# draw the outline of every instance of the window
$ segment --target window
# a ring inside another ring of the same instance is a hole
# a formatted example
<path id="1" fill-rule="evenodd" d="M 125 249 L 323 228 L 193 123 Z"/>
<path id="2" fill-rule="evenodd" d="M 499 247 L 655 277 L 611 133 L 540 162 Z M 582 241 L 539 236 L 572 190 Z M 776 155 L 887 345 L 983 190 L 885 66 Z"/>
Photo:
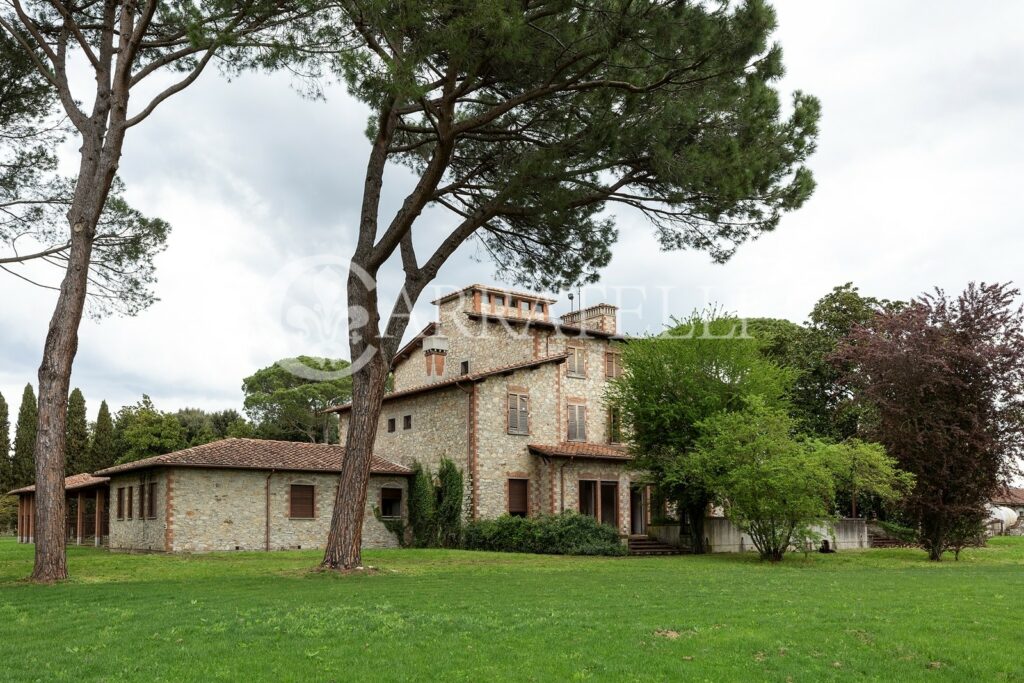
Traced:
<path id="1" fill-rule="evenodd" d="M 567 374 L 570 376 L 581 377 L 585 377 L 585 351 L 582 347 L 569 346 L 567 349 L 568 356 L 567 361 Z"/>
<path id="2" fill-rule="evenodd" d="M 117 488 L 117 494 L 116 513 L 117 519 L 124 519 L 124 501 L 125 497 L 124 493 L 125 489 L 122 487 Z"/>
<path id="3" fill-rule="evenodd" d="M 292 484 L 290 488 L 289 503 L 290 501 L 289 517 L 310 519 L 314 517 L 314 486 L 303 484 Z"/>
<path id="4" fill-rule="evenodd" d="M 597 518 L 597 481 L 581 480 L 579 483 L 579 513 L 585 515 Z"/>
<path id="5" fill-rule="evenodd" d="M 126 517 L 129 520 L 133 519 L 133 495 L 134 487 L 127 487 L 127 503 L 126 507 L 127 513 Z"/>
<path id="6" fill-rule="evenodd" d="M 461 361 L 460 368 L 460 375 L 468 375 L 470 371 L 470 360 L 465 360 Z"/>
<path id="7" fill-rule="evenodd" d="M 151 482 L 148 484 L 147 509 L 147 518 L 156 519 L 156 482 Z"/>
<path id="8" fill-rule="evenodd" d="M 539 302 L 535 304 L 535 312 L 539 314 L 543 314 L 544 312 L 544 304 Z"/>
<path id="9" fill-rule="evenodd" d="M 396 431 L 396 418 L 389 418 L 387 421 L 387 432 L 392 433 Z"/>
<path id="10" fill-rule="evenodd" d="M 528 403 L 528 396 L 520 394 L 510 393 L 508 396 L 508 425 L 507 429 L 509 434 L 529 434 Z"/>
<path id="11" fill-rule="evenodd" d="M 403 430 L 410 430 L 412 427 L 412 415 L 405 415 L 403 418 Z"/>
<path id="12" fill-rule="evenodd" d="M 606 378 L 612 379 L 620 377 L 622 373 L 621 358 L 621 354 L 614 352 L 607 352 L 605 355 L 605 370 Z"/>
<path id="13" fill-rule="evenodd" d="M 398 488 L 388 488 L 386 487 L 381 489 L 381 516 L 385 518 L 401 518 L 401 510 L 402 490 Z"/>
<path id="14" fill-rule="evenodd" d="M 529 479 L 508 479 L 508 512 L 511 516 L 526 517 L 528 514 L 528 503 Z"/>
<path id="15" fill-rule="evenodd" d="M 570 441 L 586 441 L 586 406 L 569 404 L 568 407 L 568 426 L 567 439 Z"/>
<path id="16" fill-rule="evenodd" d="M 617 444 L 622 442 L 621 411 L 616 407 L 610 407 L 608 410 L 608 443 Z"/>
<path id="17" fill-rule="evenodd" d="M 144 519 L 146 515 L 146 488 L 144 483 L 139 486 L 139 493 L 138 497 L 139 501 L 139 518 Z"/>

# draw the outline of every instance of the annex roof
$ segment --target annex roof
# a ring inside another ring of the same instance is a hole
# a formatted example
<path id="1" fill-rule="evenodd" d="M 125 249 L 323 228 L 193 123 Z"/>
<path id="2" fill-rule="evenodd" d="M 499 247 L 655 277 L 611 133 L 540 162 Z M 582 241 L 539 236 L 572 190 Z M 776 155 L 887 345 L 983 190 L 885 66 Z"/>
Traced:
<path id="1" fill-rule="evenodd" d="M 228 438 L 206 444 L 111 467 L 98 471 L 96 475 L 111 475 L 154 467 L 192 467 L 319 472 L 340 472 L 345 450 L 341 445 L 240 438 Z M 410 468 L 373 455 L 371 466 L 371 474 L 385 474 L 406 475 L 411 474 Z"/>
<path id="2" fill-rule="evenodd" d="M 446 294 L 431 302 L 435 306 L 457 297 L 468 291 L 478 290 L 485 293 L 491 293 L 507 295 L 513 297 L 551 304 L 556 303 L 557 299 L 550 298 L 536 293 L 525 292 L 510 290 L 498 287 L 479 284 L 472 284 L 450 293 Z"/>
<path id="3" fill-rule="evenodd" d="M 449 388 L 460 384 L 475 383 L 494 376 L 511 374 L 517 371 L 537 367 L 551 363 L 564 363 L 568 357 L 565 353 L 531 360 L 457 376 L 444 380 L 412 387 L 406 389 L 385 394 L 383 398 L 384 402 L 445 388 Z M 342 413 L 351 409 L 351 403 L 326 408 L 324 412 Z"/>
<path id="4" fill-rule="evenodd" d="M 81 473 L 65 477 L 65 491 L 77 490 L 103 484 L 109 482 L 109 478 L 105 477 L 97 476 L 87 473 Z M 11 495 L 35 492 L 35 485 L 29 485 L 7 492 Z"/>
<path id="5" fill-rule="evenodd" d="M 533 454 L 549 457 L 579 458 L 624 461 L 633 459 L 624 447 L 619 446 L 578 442 L 563 442 L 555 445 L 537 444 L 529 444 L 528 448 Z"/>
<path id="6" fill-rule="evenodd" d="M 999 505 L 1020 506 L 1024 506 L 1024 488 L 1006 486 L 992 498 L 992 503 Z"/>

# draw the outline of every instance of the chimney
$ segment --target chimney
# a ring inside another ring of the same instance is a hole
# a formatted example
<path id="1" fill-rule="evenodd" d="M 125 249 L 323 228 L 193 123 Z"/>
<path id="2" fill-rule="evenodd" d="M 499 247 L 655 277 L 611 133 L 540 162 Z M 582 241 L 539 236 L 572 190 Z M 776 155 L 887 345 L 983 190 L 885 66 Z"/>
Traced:
<path id="1" fill-rule="evenodd" d="M 601 303 L 581 310 L 568 313 L 561 316 L 561 321 L 563 325 L 613 334 L 617 334 L 617 307 L 609 304 Z"/>
<path id="2" fill-rule="evenodd" d="M 424 338 L 423 345 L 426 376 L 443 377 L 445 368 L 445 361 L 448 350 L 448 339 L 440 335 L 435 335 Z"/>

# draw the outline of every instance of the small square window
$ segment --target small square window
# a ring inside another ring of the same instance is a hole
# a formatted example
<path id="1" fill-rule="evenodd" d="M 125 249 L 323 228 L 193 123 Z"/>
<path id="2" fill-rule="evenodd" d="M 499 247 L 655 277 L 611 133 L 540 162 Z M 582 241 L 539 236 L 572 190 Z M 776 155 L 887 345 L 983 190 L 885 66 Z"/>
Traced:
<path id="1" fill-rule="evenodd" d="M 402 489 L 386 487 L 381 489 L 381 516 L 385 518 L 401 518 L 401 511 Z"/>
<path id="2" fill-rule="evenodd" d="M 403 418 L 403 430 L 410 430 L 412 427 L 412 415 L 405 415 Z"/>
<path id="3" fill-rule="evenodd" d="M 539 302 L 535 304 L 535 312 L 539 314 L 543 314 L 544 312 L 544 304 Z"/>
<path id="4" fill-rule="evenodd" d="M 460 365 L 460 375 L 468 375 L 470 371 L 470 360 L 463 360 Z"/>
<path id="5" fill-rule="evenodd" d="M 396 431 L 396 418 L 388 418 L 387 423 L 387 432 L 392 433 Z"/>

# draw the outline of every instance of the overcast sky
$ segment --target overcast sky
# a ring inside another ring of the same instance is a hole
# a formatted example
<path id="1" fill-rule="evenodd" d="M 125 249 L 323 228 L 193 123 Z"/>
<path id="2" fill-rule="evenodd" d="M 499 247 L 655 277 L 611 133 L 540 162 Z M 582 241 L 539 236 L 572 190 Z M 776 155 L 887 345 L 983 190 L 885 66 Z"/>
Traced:
<path id="1" fill-rule="evenodd" d="M 620 215 L 621 240 L 598 288 L 584 293 L 588 304 L 607 298 L 625 306 L 620 325 L 627 334 L 657 329 L 667 318 L 713 302 L 744 315 L 804 319 L 812 304 L 834 286 L 851 280 L 867 294 L 906 299 L 937 285 L 958 292 L 969 280 L 1020 281 L 1024 241 L 1018 202 L 1024 177 L 1024 3 L 1011 1 L 978 3 L 787 0 L 776 2 L 787 71 L 783 93 L 802 88 L 823 100 L 819 149 L 810 162 L 819 188 L 800 211 L 786 216 L 777 231 L 741 248 L 729 264 L 715 265 L 701 252 L 660 253 L 648 227 L 633 215 Z M 277 359 L 300 354 L 346 357 L 343 284 L 336 268 L 350 256 L 366 154 L 366 110 L 337 88 L 324 103 L 300 99 L 284 76 L 249 75 L 230 82 L 210 73 L 128 134 L 121 170 L 131 203 L 148 214 L 164 218 L 174 226 L 167 251 L 158 260 L 160 301 L 136 318 L 83 322 L 72 384 L 84 390 L 92 417 L 103 398 L 115 409 L 148 393 L 160 409 L 241 407 L 241 378 Z M 5 275 L 0 280 L 0 389 L 15 414 L 25 382 L 34 382 L 54 296 Z M 474 282 L 493 283 L 492 269 L 467 245 L 444 268 L 437 283 L 449 289 Z M 387 208 L 395 209 L 406 178 L 397 170 L 388 177 Z M 411 329 L 432 319 L 431 305 L 422 301 Z"/>

